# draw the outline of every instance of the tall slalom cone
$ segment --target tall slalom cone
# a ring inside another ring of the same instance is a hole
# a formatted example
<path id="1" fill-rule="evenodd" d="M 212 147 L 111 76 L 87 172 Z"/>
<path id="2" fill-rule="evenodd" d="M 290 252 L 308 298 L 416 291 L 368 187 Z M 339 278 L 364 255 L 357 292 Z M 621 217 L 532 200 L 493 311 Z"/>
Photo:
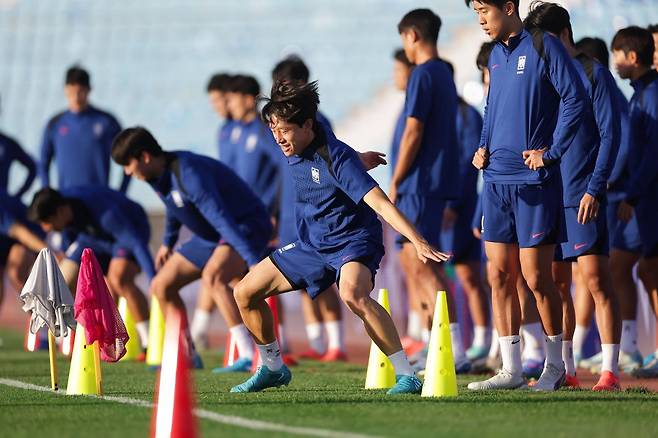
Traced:
<path id="1" fill-rule="evenodd" d="M 129 338 L 128 342 L 126 344 L 126 354 L 119 361 L 127 361 L 136 360 L 141 353 L 140 338 L 136 328 L 135 322 L 128 308 L 127 300 L 122 297 L 119 300 L 118 309 L 128 332 Z"/>
<path id="2" fill-rule="evenodd" d="M 67 395 L 84 395 L 91 394 L 100 395 L 100 382 L 101 380 L 99 363 L 96 364 L 95 359 L 94 346 L 86 344 L 85 329 L 78 323 L 70 367 L 67 388 Z"/>
<path id="3" fill-rule="evenodd" d="M 156 404 L 154 408 L 151 426 L 151 437 L 156 438 L 193 438 L 197 436 L 197 424 L 193 413 L 194 405 L 194 399 L 189 372 L 188 346 L 184 339 L 183 330 L 183 318 L 180 311 L 172 307 L 167 316 L 162 359 L 162 364 L 156 390 Z"/>
<path id="4" fill-rule="evenodd" d="M 151 300 L 148 343 L 146 360 L 146 364 L 150 366 L 157 366 L 161 364 L 162 356 L 165 327 L 164 317 L 157 299 L 152 295 Z"/>
<path id="5" fill-rule="evenodd" d="M 452 397 L 457 396 L 457 383 L 454 360 L 453 358 L 449 325 L 449 317 L 446 293 L 445 291 L 439 291 L 434 313 L 426 366 L 425 378 L 422 391 L 422 397 Z"/>
<path id="6" fill-rule="evenodd" d="M 379 348 L 373 341 L 370 350 L 365 386 L 365 389 L 382 389 L 391 388 L 396 384 L 395 372 L 392 364 L 389 359 Z M 387 289 L 379 289 L 378 303 L 390 314 L 390 307 Z"/>

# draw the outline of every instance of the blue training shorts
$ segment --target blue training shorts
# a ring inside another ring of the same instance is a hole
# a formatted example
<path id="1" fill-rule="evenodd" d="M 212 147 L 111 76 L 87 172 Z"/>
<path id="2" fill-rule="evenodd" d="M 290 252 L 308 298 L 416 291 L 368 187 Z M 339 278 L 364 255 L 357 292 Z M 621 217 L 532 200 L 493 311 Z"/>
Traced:
<path id="1" fill-rule="evenodd" d="M 425 238 L 430 245 L 438 247 L 440 243 L 440 236 L 443 216 L 443 212 L 446 202 L 444 199 L 408 194 L 398 194 L 395 205 L 403 214 L 416 228 L 423 238 Z M 403 244 L 409 242 L 406 237 L 399 235 L 396 240 L 398 248 L 401 248 Z"/>
<path id="2" fill-rule="evenodd" d="M 640 236 L 636 214 L 634 214 L 629 222 L 622 222 L 617 216 L 617 212 L 620 202 L 613 202 L 606 207 L 611 247 L 625 251 L 638 254 L 642 252 L 642 240 Z"/>
<path id="3" fill-rule="evenodd" d="M 578 257 L 584 255 L 608 255 L 609 249 L 609 244 L 608 233 L 606 224 L 607 220 L 605 212 L 607 207 L 604 202 L 600 207 L 600 213 L 597 217 L 586 224 L 579 224 L 577 218 L 579 207 L 565 207 L 564 212 L 566 231 L 566 241 L 562 243 L 556 249 L 556 261 L 573 261 Z"/>
<path id="4" fill-rule="evenodd" d="M 634 208 L 634 216 L 637 216 L 637 222 L 642 244 L 642 253 L 643 257 L 648 258 L 658 257 L 658 188 L 654 187 L 654 192 L 640 201 Z"/>

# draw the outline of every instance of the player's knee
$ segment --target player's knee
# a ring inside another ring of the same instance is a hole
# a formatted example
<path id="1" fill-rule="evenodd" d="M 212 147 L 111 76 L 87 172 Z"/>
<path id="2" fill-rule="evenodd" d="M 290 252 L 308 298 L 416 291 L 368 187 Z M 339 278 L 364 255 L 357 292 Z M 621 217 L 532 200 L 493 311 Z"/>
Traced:
<path id="1" fill-rule="evenodd" d="M 543 293 L 546 286 L 547 281 L 553 282 L 552 276 L 545 275 L 538 271 L 528 272 L 523 274 L 529 289 L 534 293 Z"/>
<path id="2" fill-rule="evenodd" d="M 233 292 L 233 296 L 239 308 L 248 308 L 252 306 L 255 301 L 255 295 L 253 292 L 252 288 L 249 287 L 247 282 L 243 280 L 234 285 Z"/>
<path id="3" fill-rule="evenodd" d="M 488 272 L 489 281 L 493 290 L 504 290 L 510 280 L 510 276 L 507 272 L 494 268 L 490 268 Z"/>
<path id="4" fill-rule="evenodd" d="M 123 290 L 129 285 L 132 280 L 130 276 L 126 273 L 121 271 L 110 271 L 107 276 L 108 283 L 113 290 L 120 295 L 123 295 Z"/>
<path id="5" fill-rule="evenodd" d="M 362 315 L 365 311 L 366 301 L 368 297 L 364 297 L 359 291 L 358 286 L 353 284 L 342 284 L 340 291 L 340 296 L 342 300 L 348 307 L 352 312 L 358 315 Z"/>
<path id="6" fill-rule="evenodd" d="M 156 297 L 160 302 L 167 302 L 172 300 L 174 294 L 177 292 L 170 281 L 166 278 L 162 276 L 156 275 L 153 279 L 151 283 L 150 291 L 152 295 Z"/>

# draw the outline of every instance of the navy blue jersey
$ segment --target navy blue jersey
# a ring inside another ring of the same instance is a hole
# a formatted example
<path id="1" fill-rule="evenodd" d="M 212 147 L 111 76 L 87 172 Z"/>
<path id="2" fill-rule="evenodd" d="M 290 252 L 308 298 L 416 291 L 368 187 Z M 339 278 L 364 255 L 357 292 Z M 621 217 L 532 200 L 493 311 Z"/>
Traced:
<path id="1" fill-rule="evenodd" d="M 59 189 L 88 185 L 109 186 L 111 148 L 114 137 L 120 132 L 121 128 L 115 117 L 111 114 L 90 106 L 78 113 L 67 111 L 61 113 L 51 119 L 45 129 L 41 146 L 41 158 L 39 164 L 39 174 L 43 186 L 50 186 L 50 165 L 54 156 L 57 170 Z M 125 174 L 119 191 L 126 192 L 130 179 Z"/>
<path id="2" fill-rule="evenodd" d="M 149 232 L 147 215 L 141 206 L 128 198 L 118 191 L 102 186 L 87 185 L 87 186 L 72 187 L 61 190 L 62 195 L 69 200 L 73 209 L 74 221 L 61 233 L 67 236 L 67 241 L 82 241 L 87 245 L 98 247 L 106 247 L 111 255 L 111 246 L 120 246 L 131 251 L 142 270 L 150 278 L 154 278 L 155 272 L 152 257 L 148 249 Z"/>
<path id="3" fill-rule="evenodd" d="M 236 122 L 231 119 L 226 119 L 219 129 L 218 136 L 218 156 L 220 160 L 230 166 L 232 165 L 234 145 L 240 139 L 241 130 Z"/>
<path id="4" fill-rule="evenodd" d="M 295 185 L 295 210 L 298 239 L 322 253 L 330 253 L 339 251 L 355 240 L 365 240 L 382 243 L 382 227 L 374 211 L 363 201 L 363 197 L 378 184 L 369 176 L 355 151 L 332 135 L 325 134 L 324 129 L 320 124 L 316 124 L 315 129 L 316 137 L 301 155 L 292 155 L 288 160 Z"/>
<path id="5" fill-rule="evenodd" d="M 559 171 L 559 166 L 551 165 L 536 171 L 529 169 L 525 164 L 522 154 L 523 150 L 550 148 L 544 156 L 546 160 L 561 158 L 554 145 L 561 145 L 563 153 L 571 145 L 580 121 L 589 108 L 587 94 L 573 62 L 560 41 L 547 33 L 543 34 L 543 57 L 535 47 L 532 34 L 524 29 L 521 33 L 510 38 L 507 45 L 497 41 L 489 57 L 490 84 L 480 145 L 487 148 L 490 154 L 489 163 L 484 172 L 485 182 L 508 184 L 540 184 Z"/>
<path id="6" fill-rule="evenodd" d="M 419 150 L 409 170 L 397 189 L 398 193 L 403 193 L 448 199 L 456 197 L 458 192 L 457 178 L 459 161 L 457 147 L 457 137 L 455 125 L 458 98 L 452 75 L 446 64 L 438 59 L 432 59 L 415 67 L 410 76 L 406 90 L 405 111 L 406 117 L 413 117 L 423 123 L 424 129 Z"/>
<path id="7" fill-rule="evenodd" d="M 482 128 L 482 117 L 476 109 L 465 102 L 460 102 L 456 117 L 457 141 L 459 153 L 459 164 L 458 185 L 460 189 L 457 198 L 448 202 L 447 206 L 452 209 L 458 211 L 465 207 L 470 211 L 475 204 L 477 197 L 477 190 L 478 170 L 471 164 L 474 155 L 479 146 L 480 135 Z"/>
<path id="8" fill-rule="evenodd" d="M 607 193 L 609 202 L 618 202 L 624 199 L 626 183 L 628 179 L 627 161 L 628 157 L 629 129 L 629 103 L 620 88 L 615 84 L 614 94 L 615 94 L 616 107 L 619 113 L 621 124 L 621 130 L 620 141 L 617 156 L 611 173 L 608 180 L 608 191 Z"/>
<path id="9" fill-rule="evenodd" d="M 658 141 L 658 72 L 651 70 L 640 78 L 630 83 L 634 89 L 629 108 L 629 131 L 630 135 L 628 156 L 629 180 L 627 186 L 626 200 L 631 204 L 635 204 L 650 192 L 656 193 L 658 185 Z"/>
<path id="10" fill-rule="evenodd" d="M 30 155 L 25 152 L 17 142 L 13 139 L 0 133 L 0 190 L 4 191 L 8 191 L 8 183 L 10 167 L 15 162 L 21 163 L 26 169 L 28 173 L 22 185 L 15 194 L 19 198 L 31 187 L 36 175 L 36 166 L 34 161 Z"/>
<path id="11" fill-rule="evenodd" d="M 203 239 L 215 241 L 219 246 L 221 239 L 232 246 L 250 266 L 260 261 L 262 249 L 248 238 L 248 224 L 256 224 L 263 229 L 271 228 L 269 216 L 263 204 L 250 188 L 228 166 L 214 159 L 189 152 L 177 151 L 167 154 L 167 168 L 159 179 L 150 183 L 167 208 L 164 240 L 164 244 L 171 247 L 175 244 L 181 224 Z"/>
<path id="12" fill-rule="evenodd" d="M 400 143 L 405 129 L 406 123 L 406 114 L 404 108 L 403 108 L 398 116 L 394 130 L 391 146 L 390 157 L 390 165 L 391 177 L 394 171 L 397 164 L 399 153 Z"/>

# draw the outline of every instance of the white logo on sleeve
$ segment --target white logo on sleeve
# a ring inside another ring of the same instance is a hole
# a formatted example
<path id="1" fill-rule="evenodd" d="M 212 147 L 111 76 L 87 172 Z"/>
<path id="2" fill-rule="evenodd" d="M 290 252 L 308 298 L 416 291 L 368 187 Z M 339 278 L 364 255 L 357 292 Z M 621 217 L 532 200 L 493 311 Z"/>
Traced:
<path id="1" fill-rule="evenodd" d="M 317 184 L 320 184 L 320 173 L 318 168 L 312 167 L 311 168 L 311 174 L 313 182 Z"/>
<path id="2" fill-rule="evenodd" d="M 526 60 L 526 56 L 519 56 L 517 64 L 517 74 L 523 74 L 524 68 L 525 70 Z"/>
<path id="3" fill-rule="evenodd" d="M 252 134 L 248 136 L 245 144 L 245 148 L 247 152 L 253 152 L 255 149 L 258 141 L 258 137 L 256 134 Z"/>
<path id="4" fill-rule="evenodd" d="M 184 206 L 184 202 L 182 197 L 179 191 L 175 190 L 172 190 L 171 193 L 172 199 L 174 203 L 177 207 L 181 208 Z"/>
<path id="5" fill-rule="evenodd" d="M 283 247 L 278 249 L 278 251 L 281 255 L 282 254 L 286 251 L 287 251 L 296 247 L 296 243 L 293 242 Z"/>

